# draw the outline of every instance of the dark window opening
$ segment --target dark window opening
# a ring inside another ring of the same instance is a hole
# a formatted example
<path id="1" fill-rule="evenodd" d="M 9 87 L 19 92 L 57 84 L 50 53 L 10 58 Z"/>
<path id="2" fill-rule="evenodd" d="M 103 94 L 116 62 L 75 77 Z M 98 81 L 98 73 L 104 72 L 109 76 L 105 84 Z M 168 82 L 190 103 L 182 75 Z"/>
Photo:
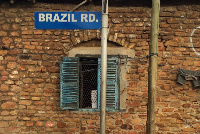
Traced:
<path id="1" fill-rule="evenodd" d="M 98 82 L 97 84 L 98 70 L 98 58 L 80 58 L 80 62 L 79 67 L 80 67 L 79 80 L 79 94 L 80 92 L 79 101 L 79 107 L 82 108 L 97 108 L 97 88 Z"/>

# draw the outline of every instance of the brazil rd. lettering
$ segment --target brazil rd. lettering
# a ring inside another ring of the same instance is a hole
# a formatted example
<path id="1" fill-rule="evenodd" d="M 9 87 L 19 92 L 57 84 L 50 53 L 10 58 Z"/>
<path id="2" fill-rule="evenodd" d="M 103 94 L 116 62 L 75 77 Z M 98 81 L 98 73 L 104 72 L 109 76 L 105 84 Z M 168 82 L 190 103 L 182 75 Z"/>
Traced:
<path id="1" fill-rule="evenodd" d="M 53 14 L 49 13 L 39 13 L 39 22 L 77 22 L 79 17 L 77 19 L 76 16 L 74 14 L 64 13 L 59 14 L 57 13 Z M 99 20 L 95 18 L 95 14 L 91 14 L 93 13 L 89 14 L 81 14 L 80 17 L 80 22 L 98 22 Z"/>
<path id="2" fill-rule="evenodd" d="M 101 27 L 101 12 L 36 12 L 34 13 L 35 21 L 35 29 L 100 29 Z"/>

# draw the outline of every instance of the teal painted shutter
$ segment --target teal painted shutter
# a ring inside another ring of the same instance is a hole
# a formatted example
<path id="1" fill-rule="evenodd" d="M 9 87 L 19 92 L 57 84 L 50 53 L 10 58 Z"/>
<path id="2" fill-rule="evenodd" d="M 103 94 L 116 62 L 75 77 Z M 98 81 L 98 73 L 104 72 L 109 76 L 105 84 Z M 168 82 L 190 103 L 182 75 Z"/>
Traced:
<path id="1" fill-rule="evenodd" d="M 72 57 L 64 57 L 62 61 L 61 60 L 60 69 L 60 107 L 62 110 L 67 109 L 78 109 L 79 107 L 79 58 L 75 57 L 71 58 Z"/>
<path id="2" fill-rule="evenodd" d="M 119 82 L 118 81 L 118 58 L 108 58 L 107 73 L 107 89 L 106 93 L 107 93 L 106 97 L 107 107 L 108 111 L 110 109 L 118 109 L 119 98 L 118 93 L 119 88 L 118 87 Z"/>
<path id="3" fill-rule="evenodd" d="M 97 85 L 97 91 L 98 99 L 97 97 L 98 103 L 97 104 L 97 108 L 100 109 L 100 97 L 101 91 L 100 93 L 101 89 L 101 58 L 98 58 L 98 68 L 97 81 L 98 82 Z"/>
<path id="4" fill-rule="evenodd" d="M 119 88 L 118 73 L 118 58 L 108 58 L 107 67 L 107 82 L 106 99 L 106 108 L 108 111 L 111 110 L 115 110 L 119 108 L 119 90 L 118 92 Z M 98 77 L 99 75 L 98 82 L 98 108 L 100 108 L 100 92 L 101 80 L 100 76 L 101 78 L 101 61 L 99 58 L 98 62 L 99 66 L 98 64 L 98 74 L 99 72 Z"/>

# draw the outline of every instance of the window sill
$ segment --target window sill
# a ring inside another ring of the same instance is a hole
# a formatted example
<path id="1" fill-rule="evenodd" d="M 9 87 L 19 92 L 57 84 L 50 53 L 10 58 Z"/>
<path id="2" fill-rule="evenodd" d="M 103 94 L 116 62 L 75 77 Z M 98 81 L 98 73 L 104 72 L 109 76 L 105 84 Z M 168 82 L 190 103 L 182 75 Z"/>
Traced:
<path id="1" fill-rule="evenodd" d="M 83 109 L 69 110 L 72 111 L 85 112 L 100 112 L 100 109 L 87 109 L 81 108 Z M 118 110 L 112 109 L 107 109 L 106 112 L 124 112 L 127 110 L 123 109 L 116 109 Z"/>

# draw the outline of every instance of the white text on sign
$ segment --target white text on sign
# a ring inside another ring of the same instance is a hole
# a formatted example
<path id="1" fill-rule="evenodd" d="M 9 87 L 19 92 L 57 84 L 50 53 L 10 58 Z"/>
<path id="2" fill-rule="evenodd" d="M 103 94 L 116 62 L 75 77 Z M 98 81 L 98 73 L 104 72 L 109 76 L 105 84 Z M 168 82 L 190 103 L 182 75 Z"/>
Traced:
<path id="1" fill-rule="evenodd" d="M 73 14 L 69 14 L 61 13 L 60 15 L 56 13 L 57 14 L 45 13 L 47 14 L 43 13 L 39 13 L 39 22 L 76 22 L 78 21 L 75 15 Z M 81 14 L 81 17 L 80 22 L 98 22 L 98 19 L 95 19 L 95 14 Z"/>

